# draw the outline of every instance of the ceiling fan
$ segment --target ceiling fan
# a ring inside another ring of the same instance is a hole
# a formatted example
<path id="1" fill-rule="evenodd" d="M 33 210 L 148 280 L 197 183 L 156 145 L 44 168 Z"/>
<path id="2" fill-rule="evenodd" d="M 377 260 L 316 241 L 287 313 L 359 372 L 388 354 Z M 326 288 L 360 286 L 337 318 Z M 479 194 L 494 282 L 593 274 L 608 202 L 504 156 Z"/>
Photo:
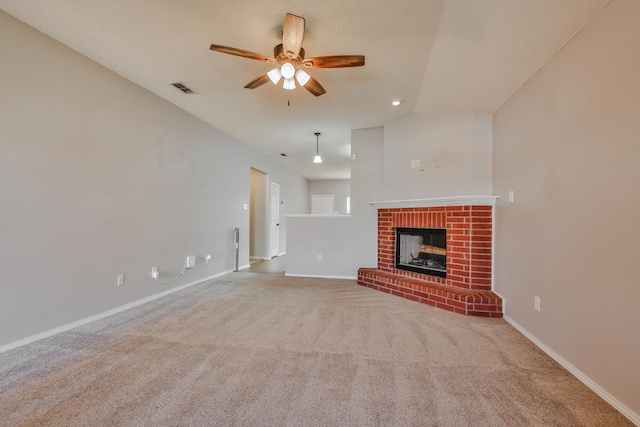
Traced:
<path id="1" fill-rule="evenodd" d="M 271 80 L 275 85 L 284 77 L 283 88 L 288 89 L 296 89 L 295 81 L 317 97 L 327 92 L 322 85 L 305 71 L 306 68 L 338 68 L 363 66 L 366 58 L 362 55 L 325 56 L 305 59 L 305 52 L 302 46 L 305 28 L 305 22 L 304 18 L 287 13 L 285 17 L 282 36 L 283 42 L 275 47 L 273 58 L 258 53 L 230 47 L 213 44 L 209 48 L 214 51 L 266 62 L 278 65 L 274 69 L 248 83 L 244 88 L 254 89 Z"/>

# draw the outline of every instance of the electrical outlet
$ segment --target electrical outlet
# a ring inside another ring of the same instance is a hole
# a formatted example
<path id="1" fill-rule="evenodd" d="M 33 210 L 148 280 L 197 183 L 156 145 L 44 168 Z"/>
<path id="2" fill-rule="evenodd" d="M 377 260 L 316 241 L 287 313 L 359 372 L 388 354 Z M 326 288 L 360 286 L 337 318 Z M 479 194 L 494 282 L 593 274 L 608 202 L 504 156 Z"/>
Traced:
<path id="1" fill-rule="evenodd" d="M 206 255 L 205 262 L 205 263 L 209 264 L 207 263 L 211 262 L 212 257 L 211 254 L 207 254 L 209 255 Z"/>
<path id="2" fill-rule="evenodd" d="M 322 262 L 323 259 L 322 254 L 318 254 L 318 257 L 317 255 L 318 262 Z"/>
<path id="3" fill-rule="evenodd" d="M 158 279 L 159 275 L 159 272 L 158 267 L 152 267 L 151 272 L 151 274 L 152 278 L 157 279 Z"/>
<path id="4" fill-rule="evenodd" d="M 124 284 L 125 280 L 124 274 L 119 274 L 117 277 L 117 286 L 120 286 Z"/>
<path id="5" fill-rule="evenodd" d="M 534 309 L 539 312 L 541 311 L 541 301 L 539 296 L 534 296 Z"/>
<path id="6" fill-rule="evenodd" d="M 514 203 L 514 191 L 512 190 L 510 191 L 509 192 L 509 196 L 508 194 L 509 201 L 510 203 Z"/>
<path id="7" fill-rule="evenodd" d="M 195 266 L 196 262 L 195 256 L 187 256 L 186 259 L 186 268 L 191 268 Z"/>

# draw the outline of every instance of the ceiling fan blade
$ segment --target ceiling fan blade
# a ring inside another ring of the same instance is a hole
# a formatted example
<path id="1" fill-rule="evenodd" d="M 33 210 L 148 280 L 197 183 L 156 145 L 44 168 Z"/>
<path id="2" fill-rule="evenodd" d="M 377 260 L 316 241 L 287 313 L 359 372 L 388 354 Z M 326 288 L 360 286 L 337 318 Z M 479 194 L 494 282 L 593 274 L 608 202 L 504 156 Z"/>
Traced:
<path id="1" fill-rule="evenodd" d="M 255 79 L 243 87 L 250 89 L 254 89 L 260 86 L 269 81 L 269 78 L 267 74 L 265 74 Z"/>
<path id="2" fill-rule="evenodd" d="M 210 46 L 210 50 L 219 52 L 251 59 L 267 62 L 275 62 L 275 59 L 258 53 L 230 47 L 219 45 L 213 44 Z"/>
<path id="3" fill-rule="evenodd" d="M 310 79 L 304 86 L 304 88 L 308 90 L 310 92 L 317 97 L 325 93 L 326 93 L 326 91 L 319 82 L 312 77 L 310 77 Z"/>
<path id="4" fill-rule="evenodd" d="M 305 20 L 301 17 L 287 13 L 285 19 L 283 29 L 283 47 L 285 56 L 294 59 L 298 57 L 302 45 L 305 28 Z"/>
<path id="5" fill-rule="evenodd" d="M 362 55 L 345 55 L 343 56 L 332 56 L 316 57 L 303 60 L 303 66 L 310 68 L 333 68 L 352 67 L 365 66 L 365 57 Z"/>

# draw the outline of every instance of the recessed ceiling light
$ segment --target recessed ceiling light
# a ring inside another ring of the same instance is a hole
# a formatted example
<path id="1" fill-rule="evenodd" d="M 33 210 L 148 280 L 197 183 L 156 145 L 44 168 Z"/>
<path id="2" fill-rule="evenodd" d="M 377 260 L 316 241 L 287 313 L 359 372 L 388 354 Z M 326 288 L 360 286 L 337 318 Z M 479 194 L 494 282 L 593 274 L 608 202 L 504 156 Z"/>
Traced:
<path id="1" fill-rule="evenodd" d="M 391 103 L 392 106 L 398 106 L 402 104 L 403 102 L 403 100 L 395 99 L 397 100 L 392 100 Z"/>

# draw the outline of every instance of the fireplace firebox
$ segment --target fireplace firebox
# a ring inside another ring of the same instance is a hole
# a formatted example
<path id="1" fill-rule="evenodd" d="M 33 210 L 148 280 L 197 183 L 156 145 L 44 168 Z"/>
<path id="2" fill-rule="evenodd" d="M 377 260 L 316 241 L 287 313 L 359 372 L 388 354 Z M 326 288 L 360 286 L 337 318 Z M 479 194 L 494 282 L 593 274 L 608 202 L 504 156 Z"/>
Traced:
<path id="1" fill-rule="evenodd" d="M 446 278 L 446 260 L 447 256 L 446 233 L 446 229 L 442 228 L 418 228 L 396 227 L 396 247 L 395 268 L 408 271 Z"/>

